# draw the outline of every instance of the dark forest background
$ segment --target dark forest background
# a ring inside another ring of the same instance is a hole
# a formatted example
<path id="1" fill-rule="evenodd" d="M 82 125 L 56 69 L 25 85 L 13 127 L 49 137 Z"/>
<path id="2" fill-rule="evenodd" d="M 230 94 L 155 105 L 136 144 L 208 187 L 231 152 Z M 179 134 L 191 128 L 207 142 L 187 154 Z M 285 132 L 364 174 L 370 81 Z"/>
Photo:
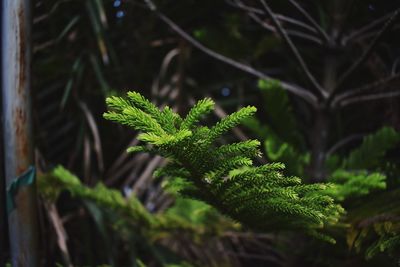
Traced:
<path id="1" fill-rule="evenodd" d="M 343 0 L 333 1 L 261 1 L 255 0 L 197 1 L 81 0 L 35 1 L 33 5 L 33 49 L 32 79 L 36 166 L 39 172 L 40 216 L 43 266 L 109 266 L 378 266 L 398 266 L 400 258 L 399 190 L 400 182 L 400 99 L 399 82 L 400 74 L 399 1 L 389 0 L 379 1 Z M 126 154 L 126 148 L 136 144 L 137 132 L 105 121 L 102 115 L 106 111 L 105 98 L 114 95 L 123 96 L 131 90 L 140 92 L 160 107 L 168 105 L 184 115 L 197 100 L 207 96 L 216 100 L 216 111 L 207 121 L 211 123 L 244 106 L 253 105 L 257 107 L 256 119 L 233 131 L 220 142 L 226 143 L 254 138 L 260 139 L 264 155 L 259 162 L 285 162 L 287 174 L 299 176 L 305 183 L 334 181 L 333 176 L 362 180 L 377 172 L 385 176 L 386 186 L 374 180 L 366 191 L 361 190 L 365 181 L 345 184 L 350 190 L 339 201 L 347 211 L 338 227 L 329 230 L 337 241 L 335 245 L 308 236 L 303 233 L 274 231 L 260 232 L 241 227 L 214 211 L 206 216 L 201 211 L 209 209 L 199 202 L 187 202 L 173 193 L 164 191 L 165 182 L 162 178 L 154 179 L 152 173 L 166 162 L 163 158 L 146 154 Z M 196 230 L 153 233 L 125 212 L 133 212 L 104 199 L 115 193 L 125 197 L 134 195 L 152 215 L 170 213 L 183 216 Z M 75 174 L 83 185 L 98 190 L 90 196 L 61 189 L 49 197 L 47 184 L 40 186 L 40 176 L 47 177 L 58 164 Z M 362 146 L 359 159 L 353 152 Z M 94 187 L 99 183 L 105 184 L 105 188 Z"/>

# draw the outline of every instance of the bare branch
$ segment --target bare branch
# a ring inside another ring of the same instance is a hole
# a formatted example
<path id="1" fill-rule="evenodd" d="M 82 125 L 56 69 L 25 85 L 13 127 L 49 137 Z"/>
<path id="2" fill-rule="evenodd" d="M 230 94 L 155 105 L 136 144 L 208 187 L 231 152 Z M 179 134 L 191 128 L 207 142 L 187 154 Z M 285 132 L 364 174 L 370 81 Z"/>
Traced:
<path id="1" fill-rule="evenodd" d="M 367 42 L 368 42 L 367 39 L 375 37 L 380 31 L 381 30 L 372 30 L 353 39 L 352 42 L 356 43 Z M 396 23 L 398 24 L 393 25 L 391 29 L 395 32 L 399 29 L 400 29 L 400 24 Z"/>
<path id="2" fill-rule="evenodd" d="M 225 1 L 230 5 L 237 8 L 241 9 L 245 11 L 262 15 L 266 14 L 265 13 L 262 9 L 250 6 L 248 6 L 244 4 L 240 1 L 236 0 L 234 2 L 229 0 Z"/>
<path id="3" fill-rule="evenodd" d="M 184 39 L 197 48 L 203 52 L 216 59 L 238 69 L 248 73 L 261 79 L 268 80 L 275 80 L 275 79 L 260 71 L 255 69 L 247 64 L 241 63 L 223 55 L 216 52 L 206 47 L 191 36 L 165 15 L 158 11 L 154 3 L 150 0 L 144 1 L 149 4 L 149 8 L 154 11 L 154 13 L 172 29 Z M 314 107 L 317 105 L 317 99 L 314 94 L 303 88 L 285 81 L 280 81 L 282 88 L 298 96 L 303 99 Z"/>
<path id="4" fill-rule="evenodd" d="M 380 24 L 388 19 L 392 16 L 392 13 L 388 14 L 387 14 L 382 17 L 375 20 L 374 20 L 368 24 L 361 28 L 351 33 L 350 35 L 343 39 L 343 43 L 345 44 L 350 41 L 351 41 L 356 38 L 357 38 L 362 35 L 366 32 L 372 29 L 376 26 Z"/>
<path id="5" fill-rule="evenodd" d="M 155 11 L 157 10 L 157 6 L 154 4 L 152 0 L 144 0 L 145 4 L 149 7 L 150 10 Z"/>
<path id="6" fill-rule="evenodd" d="M 379 34 L 380 31 L 378 30 L 373 30 L 375 31 L 370 31 L 364 34 L 360 35 L 353 39 L 352 38 L 352 42 L 357 43 L 365 42 L 366 40 L 374 37 L 378 34 Z"/>
<path id="7" fill-rule="evenodd" d="M 150 180 L 155 169 L 164 161 L 165 161 L 162 157 L 158 156 L 154 156 L 148 163 L 145 168 L 135 182 L 135 183 L 132 187 L 132 189 L 136 196 L 140 197 L 142 195 L 147 183 L 149 183 Z"/>
<path id="8" fill-rule="evenodd" d="M 336 152 L 339 149 L 350 142 L 354 140 L 363 138 L 365 136 L 362 134 L 353 134 L 351 135 L 346 137 L 340 140 L 336 143 L 327 151 L 326 156 L 329 156 Z"/>
<path id="9" fill-rule="evenodd" d="M 352 64 L 346 72 L 338 79 L 337 88 L 342 84 L 343 84 L 346 79 L 350 77 L 353 72 L 362 65 L 362 64 L 369 56 L 384 34 L 388 30 L 391 28 L 400 12 L 400 9 L 397 9 L 387 21 L 366 50 L 353 65 Z"/>
<path id="10" fill-rule="evenodd" d="M 316 32 L 318 32 L 313 27 L 301 21 L 285 16 L 281 14 L 276 14 L 276 17 L 280 20 L 285 22 L 290 23 L 294 25 L 308 30 L 315 33 Z"/>
<path id="11" fill-rule="evenodd" d="M 90 111 L 86 104 L 81 101 L 78 100 L 79 107 L 80 107 L 85 116 L 90 129 L 93 137 L 94 146 L 94 150 L 96 154 L 97 158 L 98 165 L 99 171 L 102 174 L 104 170 L 104 164 L 102 148 L 100 134 L 97 123 L 96 122 L 93 115 Z"/>
<path id="12" fill-rule="evenodd" d="M 320 45 L 322 45 L 323 44 L 321 40 L 318 38 L 312 35 L 307 34 L 297 31 L 290 30 L 286 30 L 287 34 L 290 35 L 294 36 L 310 41 L 314 42 Z M 258 23 L 264 28 L 272 32 L 277 33 L 276 27 L 272 26 L 265 22 L 255 14 L 249 12 L 248 14 L 252 19 Z"/>
<path id="13" fill-rule="evenodd" d="M 308 19 L 311 24 L 312 24 L 323 39 L 324 40 L 328 43 L 330 39 L 328 35 L 327 34 L 317 22 L 312 18 L 310 14 L 306 11 L 294 0 L 289 0 L 290 3 L 294 6 L 295 6 L 298 11 L 307 19 Z"/>
<path id="14" fill-rule="evenodd" d="M 357 96 L 352 98 L 350 98 L 341 102 L 340 105 L 342 107 L 352 104 L 357 103 L 368 101 L 373 101 L 381 99 L 389 98 L 394 97 L 399 97 L 400 95 L 400 91 L 393 91 L 395 92 L 390 92 L 373 94 L 361 96 Z"/>
<path id="15" fill-rule="evenodd" d="M 278 20 L 275 15 L 272 11 L 269 6 L 264 0 L 260 0 L 268 15 L 270 16 L 278 31 L 281 36 L 285 41 L 294 55 L 307 77 L 314 86 L 324 98 L 327 98 L 328 96 L 327 92 L 325 92 L 312 74 L 308 68 L 305 62 L 297 49 L 291 40 L 287 33 Z"/>
<path id="16" fill-rule="evenodd" d="M 286 16 L 282 14 L 276 14 L 277 19 L 294 25 L 301 28 L 305 29 L 314 33 L 318 32 L 315 28 L 302 21 Z M 241 1 L 236 0 L 235 2 L 229 1 L 227 1 L 228 4 L 240 9 L 249 13 L 253 13 L 261 15 L 265 15 L 266 13 L 261 9 L 243 4 Z"/>
<path id="17" fill-rule="evenodd" d="M 68 250 L 67 243 L 68 237 L 63 224 L 62 220 L 59 215 L 56 207 L 55 204 L 50 203 L 46 201 L 44 201 L 44 205 L 47 211 L 49 219 L 53 227 L 57 237 L 57 244 L 62 256 L 65 266 L 69 267 L 73 267 L 73 266 L 70 255 Z"/>
<path id="18" fill-rule="evenodd" d="M 364 93 L 382 86 L 386 86 L 390 83 L 400 80 L 400 73 L 395 74 L 391 76 L 363 86 L 353 89 L 351 89 L 347 91 L 336 96 L 331 103 L 331 106 L 335 106 L 339 103 L 347 98 L 348 98 L 361 93 Z"/>
<path id="19" fill-rule="evenodd" d="M 266 23 L 256 15 L 265 15 L 264 11 L 258 8 L 250 6 L 244 5 L 240 0 L 235 0 L 235 2 L 229 1 L 227 3 L 235 7 L 247 12 L 248 17 L 249 16 L 258 23 L 264 28 L 272 32 L 276 33 L 277 31 L 275 27 Z M 287 31 L 288 35 L 295 36 L 303 39 L 309 41 L 311 41 L 321 46 L 323 43 L 321 39 L 313 35 L 301 32 L 302 31 L 289 30 L 289 29 L 285 31 Z M 317 32 L 314 28 L 307 24 L 303 22 L 280 14 L 276 14 L 276 16 L 279 20 L 287 22 L 299 27 L 301 27 L 315 33 Z"/>
<path id="20" fill-rule="evenodd" d="M 55 12 L 56 12 L 59 7 L 63 4 L 68 2 L 72 2 L 72 0 L 60 0 L 56 2 L 55 3 L 51 8 L 51 9 L 44 14 L 40 16 L 37 16 L 33 18 L 33 24 L 36 24 L 42 22 L 42 21 L 47 19 Z"/>
<path id="21" fill-rule="evenodd" d="M 348 0 L 350 1 L 346 1 L 345 9 L 342 11 L 344 18 L 344 20 L 342 20 L 339 31 L 335 38 L 335 39 L 340 41 L 341 45 L 344 46 L 343 37 L 343 35 L 348 28 L 348 24 L 352 13 L 354 9 L 355 5 L 354 5 L 356 1 L 354 0 Z"/>

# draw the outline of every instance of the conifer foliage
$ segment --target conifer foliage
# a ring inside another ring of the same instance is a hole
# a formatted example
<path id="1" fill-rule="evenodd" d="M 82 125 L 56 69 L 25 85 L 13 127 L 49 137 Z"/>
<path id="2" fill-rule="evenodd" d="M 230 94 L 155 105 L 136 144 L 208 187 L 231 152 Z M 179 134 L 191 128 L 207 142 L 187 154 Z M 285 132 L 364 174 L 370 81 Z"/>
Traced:
<path id="1" fill-rule="evenodd" d="M 120 231 L 128 227 L 153 240 L 165 238 L 176 233 L 184 233 L 189 234 L 198 239 L 208 235 L 217 235 L 225 230 L 232 230 L 235 226 L 233 223 L 223 219 L 222 217 L 214 216 L 214 209 L 202 203 L 190 200 L 189 201 L 182 199 L 178 200 L 173 208 L 168 209 L 165 213 L 152 214 L 146 209 L 136 196 L 132 195 L 126 199 L 118 190 L 107 188 L 103 183 L 98 183 L 95 187 L 91 188 L 82 184 L 79 178 L 61 166 L 57 166 L 51 173 L 41 175 L 38 184 L 42 197 L 51 203 L 55 203 L 59 197 L 61 192 L 67 191 L 75 198 L 92 202 L 109 213 L 107 219 L 114 220 L 113 227 Z M 203 212 L 198 212 L 200 208 Z"/>
<path id="2" fill-rule="evenodd" d="M 310 233 L 316 233 L 316 229 L 337 221 L 342 210 L 326 192 L 327 185 L 321 184 L 304 185 L 298 177 L 285 177 L 282 173 L 285 165 L 278 163 L 267 164 L 262 166 L 254 166 L 252 159 L 260 156 L 259 141 L 251 140 L 225 145 L 217 145 L 216 140 L 256 112 L 256 107 L 245 107 L 229 115 L 210 128 L 199 124 L 202 117 L 213 110 L 215 104 L 209 97 L 199 101 L 183 119 L 168 107 L 160 110 L 148 100 L 136 92 L 129 92 L 127 98 L 115 97 L 109 97 L 106 101 L 110 110 L 103 115 L 107 119 L 131 127 L 142 132 L 138 137 L 145 145 L 128 148 L 128 152 L 146 152 L 160 155 L 169 159 L 169 164 L 157 171 L 156 175 L 170 177 L 169 181 L 175 183 L 180 194 L 203 201 L 215 207 L 223 213 L 253 229 L 260 230 L 277 230 L 302 229 Z"/>

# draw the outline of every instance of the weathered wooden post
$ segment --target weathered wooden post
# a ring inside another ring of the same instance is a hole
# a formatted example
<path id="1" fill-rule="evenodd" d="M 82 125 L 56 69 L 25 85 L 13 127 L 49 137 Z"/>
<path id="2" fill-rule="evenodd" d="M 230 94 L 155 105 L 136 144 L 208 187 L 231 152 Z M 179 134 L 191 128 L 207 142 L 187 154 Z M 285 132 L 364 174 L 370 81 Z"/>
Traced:
<path id="1" fill-rule="evenodd" d="M 8 223 L 10 242 L 11 260 L 12 266 L 38 266 L 38 226 L 36 193 L 33 163 L 33 146 L 30 98 L 30 66 L 31 60 L 30 37 L 31 22 L 30 9 L 30 0 L 2 0 L 2 12 L 1 16 L 2 22 L 2 61 L 1 65 L 2 79 L 3 125 L 4 151 L 4 166 L 5 170 Z"/>
<path id="2" fill-rule="evenodd" d="M 0 176 L 1 174 L 0 183 L 0 266 L 5 266 L 6 262 L 6 252 L 8 232 L 6 218 L 7 220 L 5 208 L 6 210 L 5 200 L 6 202 L 5 191 L 5 179 L 3 179 L 4 170 L 3 165 L 3 138 L 2 125 L 0 125 Z M 2 5 L 0 5 L 0 36 L 2 36 L 2 22 L 1 18 L 2 10 Z M 0 88 L 1 90 L 2 78 L 2 74 L 0 70 Z M 1 49 L 1 45 L 0 47 L 0 63 L 2 56 Z M 0 116 L 2 112 L 0 109 Z M 1 94 L 0 96 L 0 102 L 1 100 Z"/>

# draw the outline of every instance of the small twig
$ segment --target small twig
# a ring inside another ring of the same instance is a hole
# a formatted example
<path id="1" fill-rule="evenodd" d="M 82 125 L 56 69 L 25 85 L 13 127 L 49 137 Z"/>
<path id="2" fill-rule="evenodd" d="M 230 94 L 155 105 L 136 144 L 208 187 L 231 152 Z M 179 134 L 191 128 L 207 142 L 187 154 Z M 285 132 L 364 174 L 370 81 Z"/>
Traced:
<path id="1" fill-rule="evenodd" d="M 94 144 L 94 148 L 97 158 L 99 171 L 102 174 L 104 170 L 104 165 L 102 148 L 100 134 L 99 130 L 93 115 L 90 111 L 86 104 L 80 101 L 78 101 L 79 106 L 82 110 L 84 114 L 90 129 L 91 129 Z"/>
<path id="2" fill-rule="evenodd" d="M 341 107 L 356 103 L 358 103 L 368 101 L 372 101 L 387 98 L 395 97 L 399 97 L 400 95 L 400 91 L 396 91 L 394 92 L 390 92 L 373 94 L 362 96 L 361 96 L 350 98 L 341 102 L 340 105 Z"/>
<path id="3" fill-rule="evenodd" d="M 286 22 L 294 25 L 308 30 L 315 33 L 316 32 L 318 32 L 313 27 L 301 21 L 294 19 L 290 17 L 285 16 L 281 14 L 276 14 L 276 17 L 280 20 L 284 22 Z"/>
<path id="4" fill-rule="evenodd" d="M 400 80 L 400 73 L 388 77 L 369 84 L 353 89 L 347 90 L 347 91 L 336 96 L 331 103 L 332 108 L 333 107 L 337 105 L 337 104 L 349 97 L 372 90 L 378 87 L 385 86 L 386 86 L 390 83 L 397 80 Z"/>
<path id="5" fill-rule="evenodd" d="M 153 11 L 157 10 L 157 8 L 155 4 L 154 4 L 152 0 L 144 0 L 145 4 L 149 7 L 149 9 Z"/>
<path id="6" fill-rule="evenodd" d="M 285 41 L 294 55 L 301 67 L 303 71 L 306 75 L 310 81 L 323 97 L 328 97 L 328 96 L 327 92 L 325 92 L 312 74 L 308 68 L 305 62 L 297 49 L 293 43 L 285 30 L 280 23 L 276 16 L 272 11 L 267 3 L 263 0 L 259 0 L 267 13 L 271 18 L 280 35 Z"/>
<path id="7" fill-rule="evenodd" d="M 345 82 L 347 78 L 349 78 L 354 71 L 361 66 L 363 62 L 367 59 L 378 43 L 387 30 L 389 30 L 394 23 L 396 19 L 400 12 L 400 9 L 397 9 L 387 21 L 366 50 L 359 58 L 359 59 L 355 61 L 353 65 L 351 65 L 347 71 L 345 71 L 343 75 L 338 79 L 337 88 Z"/>
<path id="8" fill-rule="evenodd" d="M 265 13 L 262 9 L 250 6 L 245 5 L 241 2 L 237 0 L 234 1 L 234 2 L 227 0 L 226 2 L 230 5 L 234 7 L 239 8 L 245 11 L 262 15 L 266 14 Z"/>
<path id="9" fill-rule="evenodd" d="M 303 33 L 303 32 L 296 31 L 290 30 L 286 30 L 287 34 L 293 36 L 294 36 L 310 41 L 314 42 L 320 45 L 322 45 L 323 44 L 321 40 L 315 36 Z M 277 33 L 276 27 L 270 25 L 266 23 L 259 18 L 255 13 L 250 13 L 249 11 L 248 16 L 249 16 L 255 21 L 260 24 L 263 28 L 272 32 Z"/>
<path id="10" fill-rule="evenodd" d="M 91 149 L 90 140 L 88 136 L 88 135 L 85 134 L 83 138 L 83 150 L 82 154 L 83 158 L 83 163 L 82 161 L 84 176 L 84 181 L 86 185 L 90 185 L 91 179 Z"/>
<path id="11" fill-rule="evenodd" d="M 148 163 L 145 169 L 142 173 L 141 175 L 136 181 L 132 188 L 132 189 L 136 196 L 141 196 L 145 187 L 145 186 L 149 180 L 149 178 L 151 178 L 154 171 L 164 160 L 163 158 L 159 156 L 154 156 Z"/>
<path id="12" fill-rule="evenodd" d="M 58 213 L 56 206 L 53 204 L 45 201 L 44 204 L 46 208 L 49 218 L 50 221 L 54 228 L 57 238 L 57 243 L 59 248 L 61 252 L 62 257 L 64 261 L 65 266 L 69 267 L 73 267 L 73 266 L 67 245 L 67 241 L 68 237 L 66 232 L 62 221 Z"/>
<path id="13" fill-rule="evenodd" d="M 381 30 L 374 30 L 361 35 L 356 38 L 352 40 L 352 42 L 357 43 L 365 42 L 367 39 L 375 37 L 380 31 Z M 392 29 L 395 33 L 400 27 L 400 25 L 398 24 L 396 24 L 392 26 Z"/>
<path id="14" fill-rule="evenodd" d="M 375 37 L 378 33 L 379 35 L 379 30 L 374 30 L 376 31 L 371 31 L 366 33 L 359 36 L 358 36 L 351 41 L 354 43 L 359 43 L 367 41 L 365 40 Z"/>
<path id="15" fill-rule="evenodd" d="M 241 63 L 223 55 L 216 52 L 206 47 L 195 39 L 182 29 L 174 22 L 166 16 L 157 10 L 156 6 L 154 4 L 151 0 L 146 0 L 146 3 L 148 3 L 151 10 L 174 31 L 191 44 L 203 52 L 214 58 L 231 66 L 253 75 L 259 78 L 266 80 L 275 80 L 271 77 L 262 72 L 257 70 L 250 66 L 246 64 Z M 316 107 L 317 103 L 317 98 L 310 92 L 305 89 L 293 84 L 284 81 L 280 81 L 282 88 L 298 96 L 306 101 L 314 107 Z"/>
<path id="16" fill-rule="evenodd" d="M 352 40 L 357 37 L 362 35 L 366 32 L 378 25 L 385 21 L 392 16 L 392 13 L 388 14 L 387 14 L 382 17 L 375 20 L 374 20 L 368 24 L 358 30 L 355 31 L 345 38 L 343 39 L 343 43 L 346 43 Z"/>
<path id="17" fill-rule="evenodd" d="M 340 30 L 339 30 L 337 35 L 336 40 L 339 40 L 340 44 L 343 45 L 344 45 L 343 39 L 342 37 L 347 29 L 348 28 L 347 26 L 350 19 L 352 13 L 354 9 L 355 4 L 355 0 L 349 0 L 344 12 L 343 12 L 345 17 L 340 26 Z"/>
<path id="18" fill-rule="evenodd" d="M 362 134 L 354 134 L 344 138 L 336 143 L 327 151 L 326 156 L 330 156 L 342 147 L 349 143 L 350 142 L 354 140 L 363 138 L 365 136 Z"/>
<path id="19" fill-rule="evenodd" d="M 311 24 L 315 27 L 316 31 L 320 34 L 321 38 L 327 42 L 330 40 L 328 35 L 327 34 L 317 22 L 313 19 L 309 13 L 300 6 L 300 4 L 293 0 L 289 0 L 290 3 L 294 6 L 295 6 L 298 11 L 307 19 L 308 19 Z"/>
<path id="20" fill-rule="evenodd" d="M 139 144 L 139 142 L 137 139 L 137 135 L 135 135 L 128 145 L 124 149 L 121 153 L 119 157 L 116 159 L 108 170 L 105 176 L 105 177 L 109 178 L 105 181 L 107 185 L 111 185 L 116 178 L 115 179 L 115 174 L 116 172 L 121 170 L 121 166 L 123 166 L 124 162 L 127 160 L 130 155 L 131 154 L 126 153 L 126 148 L 133 146 L 135 146 Z"/>
<path id="21" fill-rule="evenodd" d="M 37 44 L 33 46 L 33 54 L 35 54 L 43 50 L 47 49 L 52 46 L 56 44 L 57 43 L 56 39 L 51 39 L 53 40 L 45 41 L 47 42 Z"/>
<path id="22" fill-rule="evenodd" d="M 35 24 L 39 23 L 44 20 L 48 19 L 59 7 L 60 5 L 68 2 L 72 2 L 72 0 L 60 0 L 56 2 L 55 3 L 52 7 L 51 7 L 49 11 L 48 11 L 44 14 L 40 16 L 37 16 L 33 18 L 33 24 Z"/>
<path id="23" fill-rule="evenodd" d="M 276 16 L 279 20 L 290 23 L 294 25 L 308 30 L 314 33 L 317 33 L 317 30 L 313 27 L 302 21 L 280 14 L 276 14 Z M 265 12 L 261 9 L 245 5 L 242 2 L 238 1 L 233 2 L 229 1 L 227 1 L 227 3 L 233 6 L 249 13 L 253 13 L 261 15 L 265 15 Z"/>
<path id="24" fill-rule="evenodd" d="M 156 78 L 158 85 L 159 88 L 160 86 L 160 82 L 165 78 L 168 68 L 170 65 L 173 59 L 178 55 L 179 55 L 180 51 L 178 48 L 175 48 L 173 49 L 167 53 L 162 62 L 162 63 L 158 77 Z"/>

